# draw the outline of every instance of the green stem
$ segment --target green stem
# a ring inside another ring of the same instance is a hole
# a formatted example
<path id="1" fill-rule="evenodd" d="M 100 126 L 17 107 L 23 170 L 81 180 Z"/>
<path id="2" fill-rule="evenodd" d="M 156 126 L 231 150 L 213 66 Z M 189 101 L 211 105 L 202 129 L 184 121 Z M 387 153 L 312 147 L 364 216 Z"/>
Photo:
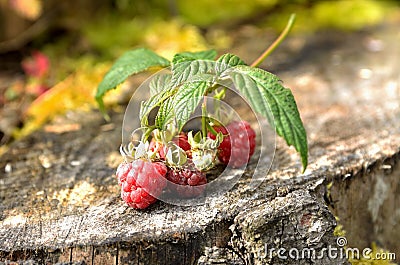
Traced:
<path id="1" fill-rule="evenodd" d="M 206 125 L 208 129 L 213 135 L 217 135 L 218 133 L 208 122 Z"/>
<path id="2" fill-rule="evenodd" d="M 154 124 L 153 126 L 151 126 L 147 127 L 147 128 L 144 134 L 142 135 L 141 140 L 142 142 L 146 142 L 153 131 L 156 127 Z"/>
<path id="3" fill-rule="evenodd" d="M 263 54 L 254 61 L 251 65 L 252 67 L 256 67 L 262 63 L 281 43 L 287 36 L 292 28 L 293 27 L 296 16 L 295 14 L 291 14 L 291 15 L 287 24 L 285 28 L 277 39 L 265 50 Z"/>
<path id="4" fill-rule="evenodd" d="M 203 100 L 202 107 L 202 123 L 201 121 L 202 129 L 202 136 L 204 141 L 206 140 L 207 134 L 207 119 L 206 102 L 206 95 L 205 95 Z"/>
<path id="5" fill-rule="evenodd" d="M 226 89 L 227 88 L 223 87 L 222 88 L 220 92 L 216 92 L 216 94 L 214 96 L 215 99 L 219 100 L 223 99 L 225 95 Z"/>
<path id="6" fill-rule="evenodd" d="M 214 112 L 217 118 L 217 120 L 220 120 L 220 102 L 224 97 L 226 92 L 226 88 L 224 86 L 219 93 L 216 89 L 215 92 L 216 92 L 214 96 L 215 101 L 214 106 Z M 208 126 L 209 129 L 212 126 Z"/>

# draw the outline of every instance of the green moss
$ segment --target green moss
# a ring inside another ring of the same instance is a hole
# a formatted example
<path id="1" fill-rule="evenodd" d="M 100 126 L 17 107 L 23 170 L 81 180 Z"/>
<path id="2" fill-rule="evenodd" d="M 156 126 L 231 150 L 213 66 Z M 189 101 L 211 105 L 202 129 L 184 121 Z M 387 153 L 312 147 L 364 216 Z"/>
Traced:
<path id="1" fill-rule="evenodd" d="M 346 231 L 345 231 L 343 226 L 340 223 L 339 225 L 339 220 L 341 220 L 337 217 L 335 217 L 338 224 L 337 225 L 334 230 L 334 235 L 338 237 L 344 237 L 346 235 Z"/>

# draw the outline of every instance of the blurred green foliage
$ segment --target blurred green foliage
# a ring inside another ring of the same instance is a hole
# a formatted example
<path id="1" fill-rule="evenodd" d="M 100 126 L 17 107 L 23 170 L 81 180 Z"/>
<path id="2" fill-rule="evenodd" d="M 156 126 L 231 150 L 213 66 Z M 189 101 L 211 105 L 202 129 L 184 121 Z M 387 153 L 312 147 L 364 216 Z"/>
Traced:
<path id="1" fill-rule="evenodd" d="M 125 51 L 128 47 L 141 42 L 143 38 L 143 27 L 144 22 L 141 20 L 136 18 L 132 19 L 127 19 L 116 14 L 106 14 L 100 19 L 96 19 L 89 23 L 84 27 L 82 29 L 82 35 L 91 47 L 94 51 L 99 51 L 107 58 L 111 57 L 112 58 L 117 56 Z"/>
<path id="2" fill-rule="evenodd" d="M 140 1 L 114 0 L 112 9 L 105 10 L 82 27 L 81 31 L 88 45 L 107 58 L 115 58 L 127 49 L 139 44 L 148 46 L 148 34 L 153 34 L 157 25 L 166 27 L 166 32 L 158 30 L 165 38 L 168 31 L 168 20 L 175 24 L 178 18 L 179 23 L 193 25 L 211 32 L 214 28 L 220 28 L 239 25 L 243 23 L 250 23 L 262 27 L 271 27 L 279 31 L 283 28 L 290 13 L 297 13 L 297 20 L 295 30 L 299 32 L 310 32 L 326 28 L 331 28 L 343 30 L 358 30 L 368 26 L 372 26 L 380 23 L 398 10 L 398 2 L 392 1 L 362 0 L 319 1 L 311 0 L 256 0 L 252 1 L 234 0 L 199 0 L 195 1 L 177 0 L 164 1 L 160 0 Z M 204 44 L 209 40 L 196 39 Z M 180 38 L 175 33 L 174 37 Z M 170 28 L 168 32 L 174 32 Z"/>
<path id="3" fill-rule="evenodd" d="M 263 25 L 275 25 L 282 29 L 282 24 L 285 24 L 289 13 L 298 13 L 298 17 L 301 22 L 301 28 L 308 31 L 323 28 L 334 28 L 348 30 L 356 30 L 366 26 L 374 25 L 382 21 L 389 12 L 399 3 L 395 1 L 361 0 L 320 1 L 306 0 L 256 0 L 252 1 L 226 0 L 215 1 L 209 0 L 188 1 L 182 0 L 176 0 L 179 15 L 189 23 L 204 27 L 210 26 L 214 23 L 229 22 L 241 19 L 252 21 L 252 18 L 263 21 L 263 17 L 268 22 Z"/>
<path id="4" fill-rule="evenodd" d="M 330 27 L 348 30 L 355 30 L 367 26 L 371 26 L 383 21 L 391 6 L 389 2 L 368 0 L 347 1 L 341 0 L 343 1 L 318 2 L 311 12 L 311 17 L 315 20 L 312 22 L 320 27 Z"/>
<path id="5" fill-rule="evenodd" d="M 187 22 L 200 26 L 208 26 L 214 23 L 227 21 L 248 18 L 261 10 L 270 10 L 281 1 L 275 0 L 255 0 L 251 1 L 235 0 L 221 0 L 217 1 L 213 0 L 201 0 L 195 1 L 177 0 L 176 2 L 179 13 Z"/>
<path id="6" fill-rule="evenodd" d="M 57 4 L 55 0 L 39 0 L 44 6 L 43 16 L 52 10 L 47 4 L 51 2 L 59 9 L 59 17 L 52 21 L 53 25 L 50 29 L 54 30 L 54 24 L 66 33 L 50 37 L 51 31 L 34 39 L 31 43 L 34 48 L 42 50 L 44 46 L 55 55 L 57 49 L 60 55 L 67 52 L 69 56 L 76 57 L 90 53 L 102 60 L 112 60 L 121 55 L 124 51 L 140 46 L 146 46 L 156 50 L 166 50 L 170 47 L 171 53 L 178 52 L 182 49 L 193 49 L 195 45 L 181 42 L 198 42 L 201 49 L 208 46 L 219 49 L 230 48 L 229 31 L 243 24 L 250 24 L 263 28 L 273 28 L 280 32 L 285 25 L 290 13 L 297 13 L 297 19 L 294 31 L 303 32 L 311 32 L 326 28 L 333 28 L 343 30 L 357 30 L 380 23 L 394 13 L 398 13 L 399 1 L 357 0 L 324 1 L 312 0 L 255 0 L 251 1 L 235 0 L 198 0 L 194 1 L 180 0 L 153 0 L 143 1 L 121 0 L 105 0 L 100 3 L 93 0 L 85 0 L 85 5 L 66 2 Z"/>
<path id="7" fill-rule="evenodd" d="M 68 1 L 46 0 L 25 1 L 13 10 L 5 8 L 9 2 L 0 0 L 0 37 L 0 53 L 19 49 L 24 57 L 31 50 L 39 50 L 51 59 L 51 68 L 46 84 L 59 88 L 50 93 L 56 98 L 75 98 L 64 95 L 66 85 L 80 86 L 84 83 L 89 95 L 98 84 L 98 79 L 91 78 L 100 74 L 96 72 L 102 63 L 107 64 L 128 50 L 140 47 L 146 47 L 169 59 L 173 54 L 183 51 L 196 51 L 211 48 L 219 50 L 229 49 L 232 42 L 232 33 L 243 25 L 250 25 L 263 29 L 272 28 L 279 32 L 284 28 L 290 13 L 297 13 L 296 23 L 293 30 L 302 33 L 314 32 L 322 29 L 331 28 L 342 30 L 359 30 L 365 27 L 377 25 L 393 17 L 399 17 L 399 1 L 357 0 L 324 1 L 318 0 L 221 0 L 217 1 L 209 0 L 103 0 Z M 8 89 L 6 99 L 10 101 L 19 97 L 14 92 L 19 90 Z M 42 100 L 35 103 L 37 111 L 46 109 L 48 101 Z M 35 23 L 44 25 L 42 30 L 32 32 L 30 27 Z M 3 41 L 11 39 L 12 45 L 5 49 Z M 13 47 L 13 38 L 25 40 Z M 5 29 L 10 29 L 14 35 L 7 35 Z M 43 119 L 31 123 L 37 127 Z M 17 15 L 21 16 L 19 25 L 15 21 Z M 81 100 L 91 102 L 92 98 L 84 97 Z M 76 107 L 67 100 L 64 105 Z M 42 111 L 36 116 L 42 118 Z M 62 80 L 70 80 L 62 85 Z M 35 12 L 34 3 L 38 8 Z"/>
<path id="8" fill-rule="evenodd" d="M 356 0 L 350 1 L 342 0 L 340 1 L 318 1 L 310 8 L 297 8 L 298 16 L 297 30 L 301 32 L 313 32 L 322 29 L 334 29 L 347 31 L 360 30 L 366 27 L 373 26 L 383 22 L 385 19 L 389 19 L 392 15 L 396 15 L 398 11 L 398 5 L 393 1 L 360 0 Z M 277 18 L 281 25 L 285 22 L 278 18 Z M 295 9 L 289 7 L 288 10 Z"/>

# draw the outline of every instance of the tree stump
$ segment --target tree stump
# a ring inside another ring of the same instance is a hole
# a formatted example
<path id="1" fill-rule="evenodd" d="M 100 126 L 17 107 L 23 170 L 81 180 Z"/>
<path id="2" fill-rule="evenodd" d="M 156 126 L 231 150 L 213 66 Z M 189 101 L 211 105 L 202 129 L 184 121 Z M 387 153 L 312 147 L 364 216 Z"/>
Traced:
<path id="1" fill-rule="evenodd" d="M 273 166 L 263 183 L 253 192 L 248 185 L 251 179 L 244 177 L 226 194 L 207 199 L 204 205 L 190 207 L 178 206 L 160 202 L 143 211 L 137 211 L 126 206 L 120 198 L 114 172 L 121 159 L 118 152 L 121 136 L 122 113 L 112 113 L 112 123 L 106 124 L 98 113 L 71 113 L 27 137 L 14 143 L 0 159 L 0 264 L 16 261 L 22 264 L 347 264 L 346 257 L 306 257 L 298 259 L 280 257 L 277 250 L 283 248 L 296 250 L 313 249 L 318 253 L 329 247 L 338 247 L 334 233 L 337 216 L 347 232 L 348 246 L 361 248 L 368 247 L 373 241 L 400 256 L 400 214 L 399 210 L 400 192 L 399 164 L 400 152 L 400 118 L 398 76 L 399 35 L 394 35 L 396 27 L 387 26 L 379 31 L 369 31 L 352 34 L 335 33 L 323 34 L 306 39 L 294 37 L 274 55 L 270 57 L 275 66 L 271 71 L 278 74 L 294 92 L 309 137 L 310 165 L 302 175 L 300 160 L 295 151 L 279 139 Z M 262 47 L 250 47 L 256 43 L 267 43 L 261 34 L 256 33 L 249 43 L 238 43 L 236 54 L 251 58 L 260 51 Z"/>

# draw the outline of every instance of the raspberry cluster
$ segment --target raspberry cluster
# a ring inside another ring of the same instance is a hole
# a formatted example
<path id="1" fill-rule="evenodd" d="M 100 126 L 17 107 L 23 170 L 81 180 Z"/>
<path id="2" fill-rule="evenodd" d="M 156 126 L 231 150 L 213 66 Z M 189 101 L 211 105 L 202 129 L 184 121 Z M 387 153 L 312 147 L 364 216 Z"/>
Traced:
<path id="1" fill-rule="evenodd" d="M 253 154 L 255 150 L 256 142 L 256 136 L 255 132 L 251 127 L 249 123 L 245 121 L 235 121 L 225 126 L 215 126 L 214 129 L 216 132 L 220 132 L 226 135 L 221 143 L 219 147 L 218 157 L 221 162 L 234 168 L 238 168 L 243 166 L 247 164 Z M 209 133 L 209 138 L 215 139 L 215 135 Z"/>
<path id="2" fill-rule="evenodd" d="M 172 144 L 167 145 L 155 138 L 148 144 L 146 156 L 134 159 L 130 162 L 124 162 L 120 164 L 116 172 L 119 186 L 121 186 L 121 196 L 128 206 L 138 209 L 144 209 L 156 202 L 158 197 L 164 192 L 170 193 L 173 196 L 184 198 L 193 198 L 199 196 L 204 192 L 207 181 L 205 171 L 207 167 L 197 167 L 195 159 L 199 160 L 199 154 L 207 154 L 209 161 L 210 154 L 215 153 L 220 162 L 230 167 L 237 168 L 246 165 L 254 152 L 255 146 L 255 133 L 248 122 L 242 121 L 238 122 L 234 121 L 226 126 L 213 126 L 215 132 L 222 133 L 223 137 L 216 147 L 215 151 L 206 149 L 215 146 L 210 143 L 218 137 L 214 134 L 208 132 L 207 137 L 211 142 L 200 144 L 194 141 L 191 133 L 182 133 L 174 137 L 171 141 Z"/>
<path id="3" fill-rule="evenodd" d="M 181 197 L 186 198 L 196 197 L 202 194 L 205 188 L 205 184 L 207 183 L 206 175 L 204 173 L 197 170 L 183 169 L 178 170 L 170 170 L 166 176 L 166 177 L 170 182 L 168 183 L 169 191 Z"/>

